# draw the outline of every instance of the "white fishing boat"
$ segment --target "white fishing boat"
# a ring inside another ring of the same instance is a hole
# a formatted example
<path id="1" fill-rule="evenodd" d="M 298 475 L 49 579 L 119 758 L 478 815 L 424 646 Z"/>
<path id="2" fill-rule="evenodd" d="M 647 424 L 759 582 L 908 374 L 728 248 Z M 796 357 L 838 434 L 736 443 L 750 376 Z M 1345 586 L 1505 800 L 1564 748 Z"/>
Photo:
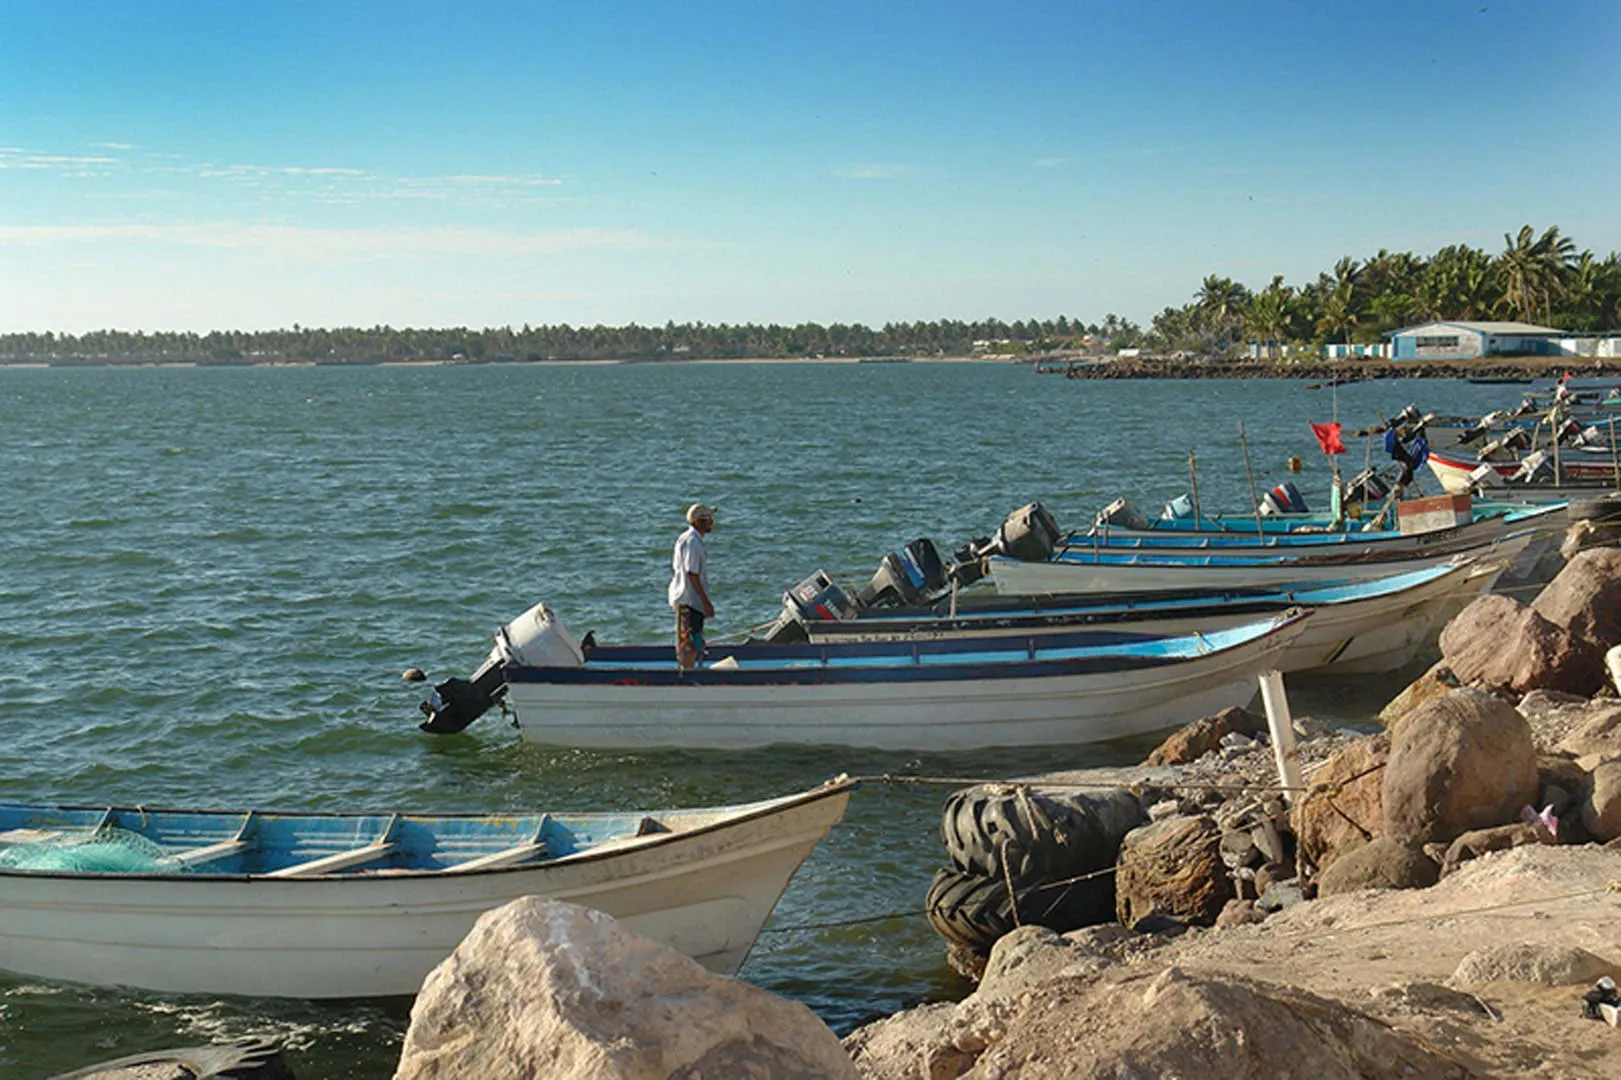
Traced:
<path id="1" fill-rule="evenodd" d="M 1203 588 L 1218 589 L 1298 587 L 1407 573 L 1442 564 L 1458 555 L 1471 555 L 1512 565 L 1542 533 L 1533 527 L 1475 547 L 1420 554 L 1409 552 L 1347 558 L 1276 555 L 1228 555 L 1219 553 L 1066 551 L 1045 561 L 1025 561 L 994 556 L 988 560 L 989 574 L 999 594 L 1018 596 L 1066 595 L 1096 593 L 1122 594 Z"/>
<path id="2" fill-rule="evenodd" d="M 842 777 L 810 791 L 743 805 L 628 813 L 506 812 L 495 814 L 302 814 L 0 804 L 0 969 L 27 976 L 173 992 L 314 998 L 348 998 L 415 994 L 426 974 L 454 950 L 481 913 L 527 895 L 540 895 L 605 911 L 634 931 L 691 956 L 716 972 L 735 973 L 797 868 L 842 815 L 854 784 Z"/>
<path id="3" fill-rule="evenodd" d="M 846 618 L 818 617 L 802 603 L 790 606 L 789 613 L 807 640 L 818 643 L 1012 636 L 1062 632 L 1092 625 L 1149 634 L 1178 635 L 1230 627 L 1294 607 L 1310 608 L 1314 612 L 1305 629 L 1277 659 L 1277 669 L 1287 674 L 1305 673 L 1364 674 L 1394 670 L 1409 664 L 1461 608 L 1493 586 L 1505 564 L 1459 556 L 1435 567 L 1361 581 L 1334 582 L 1298 589 L 1221 591 L 1199 590 L 1178 594 L 1141 594 L 1123 597 L 1058 597 L 1047 601 L 1016 597 L 965 598 L 923 609 L 883 608 L 862 610 Z"/>
<path id="4" fill-rule="evenodd" d="M 499 631 L 492 655 L 471 680 L 446 680 L 422 706 L 428 731 L 459 731 L 499 699 L 524 739 L 549 745 L 596 748 L 657 747 L 736 749 L 791 743 L 941 751 L 1097 742 L 1163 729 L 1254 699 L 1257 675 L 1269 669 L 1304 629 L 1310 612 L 1294 610 L 1221 630 L 1172 636 L 1093 630 L 988 639 L 820 644 L 747 643 L 714 650 L 696 670 L 679 670 L 669 645 L 580 647 L 542 604 Z"/>

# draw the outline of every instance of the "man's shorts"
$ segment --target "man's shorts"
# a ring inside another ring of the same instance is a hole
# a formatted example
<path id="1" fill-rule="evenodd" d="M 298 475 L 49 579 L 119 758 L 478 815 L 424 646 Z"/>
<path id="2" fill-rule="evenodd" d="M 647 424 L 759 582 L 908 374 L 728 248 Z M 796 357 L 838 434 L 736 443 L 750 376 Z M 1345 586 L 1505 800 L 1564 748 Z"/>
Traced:
<path id="1" fill-rule="evenodd" d="M 701 661 L 705 647 L 704 636 L 705 616 L 702 611 L 681 604 L 676 613 L 676 645 L 678 662 L 683 655 L 692 655 L 696 661 Z"/>

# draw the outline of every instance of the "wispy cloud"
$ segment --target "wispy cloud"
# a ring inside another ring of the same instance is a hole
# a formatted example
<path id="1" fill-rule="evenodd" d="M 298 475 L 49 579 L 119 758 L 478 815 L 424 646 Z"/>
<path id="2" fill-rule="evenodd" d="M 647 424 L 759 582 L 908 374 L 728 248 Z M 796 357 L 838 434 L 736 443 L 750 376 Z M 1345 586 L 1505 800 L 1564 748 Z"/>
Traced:
<path id="1" fill-rule="evenodd" d="M 478 228 L 316 228 L 291 226 L 212 223 L 191 225 L 148 225 L 144 224 L 0 226 L 0 246 L 46 246 L 130 242 L 178 247 L 253 251 L 286 258 L 346 262 L 388 257 L 433 256 L 520 257 L 599 249 L 644 249 L 663 246 L 665 242 L 636 229 L 579 228 L 536 233 L 510 233 Z"/>
<path id="2" fill-rule="evenodd" d="M 135 145 L 127 143 L 117 142 L 93 142 L 89 144 L 92 148 L 126 151 L 130 151 L 136 149 Z"/>
<path id="3" fill-rule="evenodd" d="M 840 166 L 833 168 L 833 174 L 841 178 L 859 180 L 885 180 L 898 179 L 910 175 L 912 168 L 906 165 L 866 163 Z"/>

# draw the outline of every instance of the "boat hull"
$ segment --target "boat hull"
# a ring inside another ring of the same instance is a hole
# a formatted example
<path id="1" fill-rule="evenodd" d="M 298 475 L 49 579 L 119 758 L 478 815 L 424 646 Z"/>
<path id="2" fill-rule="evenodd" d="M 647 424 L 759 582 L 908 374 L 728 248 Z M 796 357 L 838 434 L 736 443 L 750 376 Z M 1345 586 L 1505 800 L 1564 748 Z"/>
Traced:
<path id="1" fill-rule="evenodd" d="M 1451 550 L 1429 555 L 1344 562 L 1210 560 L 1178 562 L 1158 559 L 1095 561 L 1078 560 L 1030 562 L 999 558 L 991 560 L 991 579 L 1000 595 L 1026 596 L 1150 592 L 1201 587 L 1215 589 L 1270 588 L 1362 580 L 1439 565 L 1459 553 Z M 1465 553 L 1512 563 L 1524 553 L 1538 533 L 1534 530 L 1506 537 Z"/>
<path id="2" fill-rule="evenodd" d="M 1253 700 L 1259 674 L 1271 669 L 1309 620 L 1298 613 L 1280 619 L 1264 634 L 1233 647 L 1170 663 L 1126 670 L 968 678 L 922 669 L 877 680 L 808 682 L 727 682 L 718 670 L 706 681 L 645 684 L 630 676 L 619 682 L 558 682 L 547 668 L 509 671 L 507 701 L 523 739 L 548 745 L 604 749 L 665 746 L 736 750 L 780 744 L 828 744 L 894 750 L 962 751 L 995 747 L 1077 744 L 1115 739 L 1155 731 Z"/>
<path id="3" fill-rule="evenodd" d="M 540 895 L 605 911 L 630 929 L 692 957 L 718 973 L 735 973 L 794 872 L 844 811 L 852 785 L 847 783 L 760 804 L 705 829 L 631 840 L 621 849 L 591 850 L 538 865 L 461 873 L 343 874 L 300 879 L 213 875 L 144 875 L 0 872 L 0 968 L 23 975 L 102 985 L 126 985 L 167 992 L 310 998 L 347 998 L 416 994 L 425 976 L 454 950 L 481 914 L 523 896 Z"/>
<path id="4" fill-rule="evenodd" d="M 1277 669 L 1286 674 L 1368 674 L 1398 669 L 1412 661 L 1420 650 L 1432 644 L 1443 625 L 1467 603 L 1490 589 L 1502 571 L 1502 564 L 1468 562 L 1435 574 L 1421 573 L 1424 581 L 1340 602 L 1315 602 L 1308 591 L 1297 600 L 1314 611 L 1304 630 L 1278 658 Z M 1031 624 L 1002 615 L 978 620 L 971 617 L 872 618 L 841 621 L 808 621 L 802 624 L 812 641 L 863 640 L 924 640 L 936 638 L 1031 634 Z M 1241 624 L 1257 615 L 1241 601 L 1226 606 L 1199 607 L 1173 613 L 1155 614 L 1151 604 L 1135 611 L 1121 604 L 1113 608 L 1121 628 L 1152 634 L 1174 635 L 1216 630 Z M 1056 632 L 1076 624 L 1061 614 L 1052 614 L 1045 628 Z M 1085 617 L 1107 618 L 1111 609 L 1080 609 Z"/>

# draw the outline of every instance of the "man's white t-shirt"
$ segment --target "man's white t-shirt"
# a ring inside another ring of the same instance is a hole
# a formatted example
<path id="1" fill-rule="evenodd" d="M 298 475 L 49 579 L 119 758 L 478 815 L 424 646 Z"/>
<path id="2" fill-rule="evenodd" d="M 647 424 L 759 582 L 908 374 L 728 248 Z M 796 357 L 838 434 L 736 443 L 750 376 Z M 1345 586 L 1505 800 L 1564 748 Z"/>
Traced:
<path id="1" fill-rule="evenodd" d="M 667 591 L 668 602 L 673 609 L 685 606 L 702 612 L 704 604 L 688 577 L 689 572 L 697 574 L 707 596 L 708 590 L 705 551 L 703 536 L 695 527 L 689 526 L 678 538 L 674 546 L 672 558 L 673 575 Z"/>

